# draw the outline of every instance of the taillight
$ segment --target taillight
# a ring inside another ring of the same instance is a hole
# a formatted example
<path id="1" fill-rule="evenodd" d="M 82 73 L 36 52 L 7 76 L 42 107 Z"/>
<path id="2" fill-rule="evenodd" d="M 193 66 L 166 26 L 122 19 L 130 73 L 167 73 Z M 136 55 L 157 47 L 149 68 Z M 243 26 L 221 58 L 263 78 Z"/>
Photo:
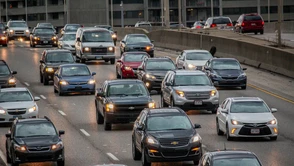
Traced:
<path id="1" fill-rule="evenodd" d="M 262 21 L 262 25 L 264 25 L 264 21 Z"/>
<path id="2" fill-rule="evenodd" d="M 245 24 L 243 21 L 241 25 L 242 27 L 246 25 Z"/>
<path id="3" fill-rule="evenodd" d="M 218 26 L 215 24 L 211 24 L 210 28 L 211 27 L 212 28 Z"/>
<path id="4" fill-rule="evenodd" d="M 233 24 L 232 23 L 228 23 L 227 26 L 233 26 Z"/>
<path id="5" fill-rule="evenodd" d="M 203 27 L 199 26 L 196 26 L 196 29 L 201 29 Z"/>

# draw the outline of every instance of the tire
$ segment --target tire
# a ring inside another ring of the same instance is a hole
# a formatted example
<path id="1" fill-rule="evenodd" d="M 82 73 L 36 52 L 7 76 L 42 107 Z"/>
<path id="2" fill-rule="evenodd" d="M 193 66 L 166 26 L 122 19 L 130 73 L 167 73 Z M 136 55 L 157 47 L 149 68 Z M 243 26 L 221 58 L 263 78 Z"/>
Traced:
<path id="1" fill-rule="evenodd" d="M 199 160 L 194 160 L 193 163 L 194 165 L 198 166 L 199 164 Z"/>
<path id="2" fill-rule="evenodd" d="M 276 141 L 277 140 L 277 136 L 273 136 L 271 137 L 270 138 L 271 141 Z"/>
<path id="3" fill-rule="evenodd" d="M 65 161 L 63 160 L 61 161 L 57 161 L 57 166 L 64 166 L 65 165 Z"/>
<path id="4" fill-rule="evenodd" d="M 58 92 L 53 84 L 54 88 L 54 93 L 58 93 Z"/>
<path id="5" fill-rule="evenodd" d="M 108 59 L 103 61 L 105 61 L 107 63 L 110 61 Z"/>
<path id="6" fill-rule="evenodd" d="M 261 35 L 265 33 L 264 32 L 263 30 L 261 31 L 260 32 Z"/>
<path id="7" fill-rule="evenodd" d="M 86 63 L 86 60 L 82 58 L 80 60 L 81 63 Z"/>
<path id="8" fill-rule="evenodd" d="M 227 125 L 226 130 L 226 137 L 228 141 L 232 141 L 232 138 L 229 134 L 229 130 Z"/>
<path id="9" fill-rule="evenodd" d="M 112 127 L 111 123 L 107 123 L 106 121 L 106 117 L 104 115 L 104 121 L 103 119 L 104 123 L 104 129 L 105 131 L 109 131 L 113 128 Z"/>
<path id="10" fill-rule="evenodd" d="M 210 110 L 212 114 L 216 114 L 217 112 L 218 106 L 214 106 L 216 107 Z"/>
<path id="11" fill-rule="evenodd" d="M 242 90 L 246 90 L 247 86 L 242 86 L 241 88 Z"/>
<path id="12" fill-rule="evenodd" d="M 163 95 L 161 95 L 161 107 L 168 107 L 168 103 L 167 105 L 164 100 Z"/>
<path id="13" fill-rule="evenodd" d="M 65 93 L 61 91 L 61 88 L 59 88 L 58 93 L 59 96 L 63 96 L 64 94 Z"/>
<path id="14" fill-rule="evenodd" d="M 116 70 L 116 75 L 117 79 L 120 79 L 121 77 L 117 71 Z"/>
<path id="15" fill-rule="evenodd" d="M 151 162 L 148 162 L 146 158 L 145 151 L 145 147 L 142 147 L 142 155 L 141 159 L 142 163 L 142 166 L 151 166 Z"/>
<path id="16" fill-rule="evenodd" d="M 7 149 L 7 143 L 6 146 L 6 159 L 7 163 L 11 163 L 11 160 L 12 162 L 10 155 L 9 157 L 9 153 Z"/>
<path id="17" fill-rule="evenodd" d="M 4 44 L 1 46 L 6 47 L 7 47 L 7 44 Z"/>
<path id="18" fill-rule="evenodd" d="M 112 64 L 116 63 L 115 62 L 115 59 L 111 59 L 110 62 Z"/>
<path id="19" fill-rule="evenodd" d="M 41 72 L 40 73 L 40 83 L 43 83 L 43 76 Z"/>
<path id="20" fill-rule="evenodd" d="M 224 135 L 224 132 L 220 130 L 218 120 L 216 120 L 216 127 L 217 135 L 220 135 L 218 136 L 223 135 Z"/>
<path id="21" fill-rule="evenodd" d="M 138 149 L 136 147 L 134 142 L 136 141 L 134 140 L 132 140 L 132 155 L 134 160 L 136 160 L 136 161 L 141 159 L 142 157 L 142 153 L 140 153 Z"/>
<path id="22" fill-rule="evenodd" d="M 176 107 L 176 104 L 175 106 L 174 102 L 172 98 L 170 101 L 170 106 L 172 107 Z"/>
<path id="23" fill-rule="evenodd" d="M 257 35 L 257 32 L 254 32 L 255 35 Z"/>
<path id="24" fill-rule="evenodd" d="M 49 80 L 45 78 L 47 77 L 43 76 L 43 85 L 49 85 Z"/>

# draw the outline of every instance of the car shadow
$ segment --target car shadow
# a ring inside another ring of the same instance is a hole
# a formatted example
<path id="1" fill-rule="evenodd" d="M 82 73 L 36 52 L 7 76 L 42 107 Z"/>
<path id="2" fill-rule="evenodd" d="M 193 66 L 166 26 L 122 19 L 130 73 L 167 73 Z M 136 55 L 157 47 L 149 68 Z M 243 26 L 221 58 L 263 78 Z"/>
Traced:
<path id="1" fill-rule="evenodd" d="M 216 87 L 218 91 L 219 90 L 243 90 L 239 87 Z"/>
<path id="2" fill-rule="evenodd" d="M 112 130 L 110 131 L 131 131 L 133 128 L 134 123 L 129 123 L 127 124 L 112 124 Z"/>
<path id="3" fill-rule="evenodd" d="M 268 138 L 270 137 L 246 137 L 242 138 L 244 137 L 240 137 L 238 138 L 233 138 L 232 141 L 235 142 L 242 142 L 246 143 L 247 142 L 252 142 L 254 143 L 257 142 L 255 143 L 260 142 L 269 142 L 273 141 Z"/>
<path id="4" fill-rule="evenodd" d="M 98 61 L 89 61 L 84 64 L 91 66 L 92 65 L 113 65 L 115 64 L 110 64 L 110 62 Z"/>

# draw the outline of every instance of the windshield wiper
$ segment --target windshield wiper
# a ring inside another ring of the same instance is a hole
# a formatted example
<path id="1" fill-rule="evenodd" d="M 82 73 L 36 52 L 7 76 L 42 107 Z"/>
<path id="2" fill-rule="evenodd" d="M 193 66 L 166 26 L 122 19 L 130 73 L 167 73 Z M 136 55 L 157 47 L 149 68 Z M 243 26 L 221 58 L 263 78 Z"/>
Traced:
<path id="1" fill-rule="evenodd" d="M 128 95 L 135 96 L 143 96 L 145 94 L 139 93 L 137 94 L 130 94 Z"/>

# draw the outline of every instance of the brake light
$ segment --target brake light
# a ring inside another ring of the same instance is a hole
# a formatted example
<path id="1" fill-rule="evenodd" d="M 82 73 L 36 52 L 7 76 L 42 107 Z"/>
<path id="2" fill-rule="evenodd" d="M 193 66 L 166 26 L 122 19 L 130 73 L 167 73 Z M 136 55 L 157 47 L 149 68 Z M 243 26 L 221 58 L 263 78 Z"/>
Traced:
<path id="1" fill-rule="evenodd" d="M 211 24 L 211 28 L 216 27 L 218 25 L 214 24 Z"/>
<path id="2" fill-rule="evenodd" d="M 262 21 L 262 25 L 264 25 L 264 21 Z"/>
<path id="3" fill-rule="evenodd" d="M 228 23 L 227 26 L 233 26 L 233 24 L 232 23 Z"/>
<path id="4" fill-rule="evenodd" d="M 196 26 L 196 29 L 201 29 L 203 27 L 199 26 Z"/>
<path id="5" fill-rule="evenodd" d="M 241 25 L 243 28 L 245 25 L 245 23 L 243 21 Z"/>

